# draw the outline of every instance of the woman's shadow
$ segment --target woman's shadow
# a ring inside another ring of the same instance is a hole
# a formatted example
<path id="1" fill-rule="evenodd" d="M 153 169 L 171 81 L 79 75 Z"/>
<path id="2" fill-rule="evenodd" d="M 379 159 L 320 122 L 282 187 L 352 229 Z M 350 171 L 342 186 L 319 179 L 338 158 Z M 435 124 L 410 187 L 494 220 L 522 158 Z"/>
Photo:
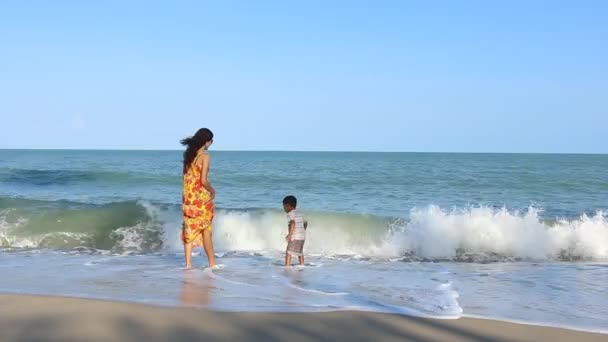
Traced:
<path id="1" fill-rule="evenodd" d="M 190 270 L 183 273 L 182 288 L 180 298 L 181 306 L 201 308 L 209 308 L 211 293 L 213 290 L 213 276 L 210 270 Z"/>

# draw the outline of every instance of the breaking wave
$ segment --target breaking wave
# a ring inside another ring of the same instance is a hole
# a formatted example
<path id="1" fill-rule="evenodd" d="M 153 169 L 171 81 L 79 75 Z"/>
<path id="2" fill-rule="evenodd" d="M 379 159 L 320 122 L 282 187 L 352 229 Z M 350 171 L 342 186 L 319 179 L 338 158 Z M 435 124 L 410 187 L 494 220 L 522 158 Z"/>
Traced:
<path id="1" fill-rule="evenodd" d="M 481 207 L 446 210 L 436 206 L 414 208 L 402 218 L 386 218 L 367 215 L 324 212 L 305 212 L 306 219 L 310 222 L 305 250 L 308 255 L 386 258 L 402 260 L 483 262 L 519 260 L 608 260 L 608 217 L 601 211 L 590 215 L 582 214 L 578 218 L 549 221 L 542 219 L 540 210 L 532 207 L 523 212 Z M 157 252 L 180 252 L 181 246 L 178 236 L 181 225 L 180 207 L 175 205 L 130 201 L 98 205 L 67 202 L 53 202 L 8 198 L 0 198 L 0 246 L 6 248 L 49 248 L 66 249 L 84 247 L 114 251 Z M 251 209 L 247 210 L 220 210 L 214 224 L 214 241 L 219 251 L 241 251 L 274 252 L 284 250 L 286 227 L 284 213 L 277 210 Z"/>

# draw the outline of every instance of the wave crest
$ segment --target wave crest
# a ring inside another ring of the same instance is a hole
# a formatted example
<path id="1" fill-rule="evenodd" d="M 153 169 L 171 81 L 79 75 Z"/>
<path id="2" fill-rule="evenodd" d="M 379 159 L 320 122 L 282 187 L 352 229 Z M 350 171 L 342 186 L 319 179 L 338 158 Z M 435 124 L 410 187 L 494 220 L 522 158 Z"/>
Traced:
<path id="1" fill-rule="evenodd" d="M 540 209 L 530 208 L 524 212 L 482 207 L 448 210 L 435 206 L 411 209 L 406 218 L 386 218 L 368 215 L 321 212 L 304 213 L 309 223 L 308 236 L 305 248 L 306 254 L 334 257 L 386 258 L 400 260 L 485 262 L 519 260 L 608 260 L 608 217 L 601 211 L 591 215 L 582 215 L 576 219 L 551 221 L 542 220 Z M 121 202 L 102 205 L 88 205 L 65 202 L 51 202 L 0 198 L 0 247 L 63 248 L 87 247 L 116 251 L 156 252 L 161 251 L 180 252 L 179 231 L 181 227 L 181 214 L 179 205 L 153 205 L 146 202 Z M 277 210 L 220 210 L 214 223 L 214 241 L 218 251 L 274 252 L 284 252 L 287 226 L 284 213 Z"/>
<path id="2" fill-rule="evenodd" d="M 539 209 L 532 208 L 522 213 L 515 211 L 482 207 L 446 211 L 435 206 L 411 209 L 408 219 L 385 219 L 371 216 L 319 213 L 307 215 L 310 224 L 305 250 L 309 254 L 361 256 L 437 261 L 444 260 L 479 262 L 521 260 L 608 260 L 608 221 L 604 212 L 597 212 L 594 216 L 582 215 L 578 219 L 548 222 L 541 219 Z M 225 250 L 283 250 L 286 226 L 281 215 L 269 213 L 256 214 L 248 212 L 228 212 L 219 216 L 216 222 L 218 243 Z"/>
<path id="3" fill-rule="evenodd" d="M 436 206 L 432 206 L 423 209 L 413 209 L 410 214 L 410 219 L 401 230 L 393 232 L 389 238 L 385 247 L 390 251 L 400 250 L 419 257 L 432 259 L 472 257 L 480 255 L 510 257 L 521 259 L 531 259 L 578 260 L 582 259 L 603 260 L 608 259 L 608 221 L 603 211 L 591 216 L 584 214 L 576 219 L 551 222 L 543 221 L 540 216 L 540 210 L 530 207 L 527 212 L 521 213 L 505 209 L 475 208 L 446 211 Z"/>

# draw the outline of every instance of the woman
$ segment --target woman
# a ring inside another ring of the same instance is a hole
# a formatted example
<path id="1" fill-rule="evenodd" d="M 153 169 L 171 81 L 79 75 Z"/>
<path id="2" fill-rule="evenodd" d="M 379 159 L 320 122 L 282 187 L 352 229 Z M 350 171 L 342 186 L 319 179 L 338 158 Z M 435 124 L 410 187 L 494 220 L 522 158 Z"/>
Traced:
<path id="1" fill-rule="evenodd" d="M 213 142 L 213 134 L 209 129 L 203 128 L 198 130 L 194 136 L 181 140 L 182 145 L 186 146 L 183 161 L 183 222 L 182 239 L 184 246 L 186 269 L 192 269 L 192 251 L 193 247 L 203 246 L 208 258 L 209 268 L 216 266 L 212 240 L 212 224 L 215 212 L 214 200 L 215 196 L 215 190 L 208 181 L 210 157 L 207 151 Z"/>

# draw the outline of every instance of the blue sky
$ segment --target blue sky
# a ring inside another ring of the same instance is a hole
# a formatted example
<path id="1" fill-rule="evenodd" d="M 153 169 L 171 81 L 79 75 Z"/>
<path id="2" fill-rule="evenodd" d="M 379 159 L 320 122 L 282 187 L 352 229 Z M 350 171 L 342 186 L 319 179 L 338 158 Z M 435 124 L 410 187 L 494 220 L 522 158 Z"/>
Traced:
<path id="1" fill-rule="evenodd" d="M 408 1 L 4 1 L 0 6 L 0 148 L 179 149 L 179 139 L 206 125 L 216 132 L 216 148 L 231 150 L 461 151 L 472 152 L 566 152 L 607 153 L 608 103 L 608 1 Z"/>

